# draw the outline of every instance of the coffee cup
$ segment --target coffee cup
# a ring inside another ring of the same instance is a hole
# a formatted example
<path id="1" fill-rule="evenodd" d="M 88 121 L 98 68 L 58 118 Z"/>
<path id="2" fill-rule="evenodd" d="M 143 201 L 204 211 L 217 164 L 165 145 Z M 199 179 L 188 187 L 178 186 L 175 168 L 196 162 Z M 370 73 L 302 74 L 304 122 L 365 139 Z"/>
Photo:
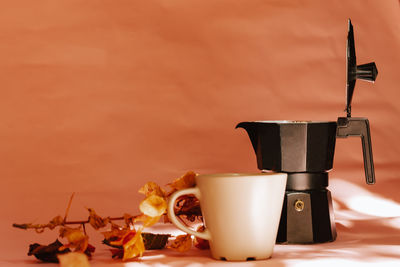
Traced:
<path id="1" fill-rule="evenodd" d="M 175 192 L 171 197 L 168 204 L 168 215 L 173 224 L 182 231 L 203 239 L 209 240 L 212 257 L 220 260 L 237 261 L 266 259 L 271 257 L 275 243 L 283 202 L 287 178 L 287 173 L 268 173 L 246 174 L 234 173 L 197 175 L 196 180 L 196 186 Z M 175 215 L 174 208 L 176 200 L 183 195 L 193 195 L 199 199 L 205 227 L 203 232 L 194 231 L 183 224 Z"/>

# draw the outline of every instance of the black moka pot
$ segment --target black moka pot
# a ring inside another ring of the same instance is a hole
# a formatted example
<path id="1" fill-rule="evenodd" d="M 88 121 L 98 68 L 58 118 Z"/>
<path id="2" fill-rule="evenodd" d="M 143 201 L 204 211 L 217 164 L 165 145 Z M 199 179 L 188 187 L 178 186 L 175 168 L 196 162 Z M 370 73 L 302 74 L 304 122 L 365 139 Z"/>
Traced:
<path id="1" fill-rule="evenodd" d="M 288 174 L 287 186 L 277 238 L 277 243 L 285 243 L 298 244 L 327 242 L 336 240 L 336 232 L 330 191 L 327 189 L 328 183 L 328 171 L 333 168 L 333 163 L 336 138 L 346 138 L 350 136 L 357 136 L 361 137 L 363 152 L 365 175 L 367 184 L 374 184 L 375 180 L 369 122 L 367 118 L 351 118 L 351 103 L 356 79 L 374 81 L 377 75 L 375 62 L 357 66 L 354 43 L 353 27 L 349 19 L 348 25 L 347 52 L 347 101 L 346 105 L 347 117 L 340 117 L 335 121 L 273 121 L 241 122 L 236 127 L 244 128 L 248 134 L 256 154 L 258 169 L 266 171 L 284 172 Z"/>

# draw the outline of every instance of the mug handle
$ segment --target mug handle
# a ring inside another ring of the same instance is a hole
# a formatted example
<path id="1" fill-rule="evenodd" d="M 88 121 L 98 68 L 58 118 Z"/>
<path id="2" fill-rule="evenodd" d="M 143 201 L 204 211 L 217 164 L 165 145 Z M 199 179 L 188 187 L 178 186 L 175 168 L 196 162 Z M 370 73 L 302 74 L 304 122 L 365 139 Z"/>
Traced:
<path id="1" fill-rule="evenodd" d="M 172 194 L 172 195 L 168 203 L 168 216 L 169 218 L 176 227 L 185 232 L 189 234 L 191 234 L 202 239 L 210 240 L 211 238 L 209 231 L 206 229 L 202 232 L 198 232 L 191 229 L 187 227 L 181 222 L 178 220 L 174 212 L 174 208 L 176 200 L 181 196 L 186 195 L 193 194 L 196 198 L 200 199 L 200 192 L 198 188 L 196 187 L 192 187 L 194 188 L 189 188 L 180 190 Z"/>

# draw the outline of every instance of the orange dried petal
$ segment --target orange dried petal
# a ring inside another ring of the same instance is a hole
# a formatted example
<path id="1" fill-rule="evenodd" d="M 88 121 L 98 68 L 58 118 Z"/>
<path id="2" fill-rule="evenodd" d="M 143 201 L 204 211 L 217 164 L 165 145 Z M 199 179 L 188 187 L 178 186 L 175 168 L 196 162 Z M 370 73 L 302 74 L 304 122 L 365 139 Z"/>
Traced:
<path id="1" fill-rule="evenodd" d="M 111 245 L 122 246 L 135 236 L 136 232 L 136 230 L 134 229 L 132 230 L 121 230 L 119 233 L 114 231 L 115 235 L 111 237 L 116 240 L 109 241 Z"/>
<path id="2" fill-rule="evenodd" d="M 167 203 L 165 199 L 162 197 L 155 195 L 151 195 L 141 202 L 139 207 L 141 212 L 146 215 L 152 217 L 158 217 L 162 215 L 166 212 L 167 207 Z"/>
<path id="3" fill-rule="evenodd" d="M 139 193 L 141 193 L 145 195 L 147 197 L 151 195 L 156 195 L 162 197 L 166 196 L 165 195 L 165 192 L 159 185 L 154 182 L 147 182 L 143 187 L 139 189 Z"/>
<path id="4" fill-rule="evenodd" d="M 50 221 L 48 225 L 49 229 L 51 229 L 51 230 L 55 228 L 55 227 L 60 225 L 64 223 L 64 219 L 60 216 L 57 216 L 55 217 Z"/>
<path id="5" fill-rule="evenodd" d="M 192 242 L 192 238 L 190 234 L 185 234 L 187 235 L 180 235 L 175 238 L 172 242 L 168 248 L 181 252 L 184 252 L 190 250 L 192 246 L 193 240 Z"/>
<path id="6" fill-rule="evenodd" d="M 179 190 L 187 188 L 193 187 L 196 185 L 195 178 L 197 175 L 195 172 L 191 171 L 189 171 L 182 176 L 176 179 L 171 183 L 168 185 L 173 188 L 173 192 Z"/>
<path id="7" fill-rule="evenodd" d="M 60 236 L 63 237 L 67 238 L 68 242 L 69 243 L 65 245 L 59 250 L 62 250 L 66 248 L 75 248 L 75 252 L 76 251 L 84 252 L 88 246 L 88 239 L 89 237 L 82 232 L 79 228 L 73 228 L 65 227 L 60 229 Z"/>
<path id="8" fill-rule="evenodd" d="M 113 228 L 113 229 L 109 231 L 101 232 L 106 240 L 108 240 L 110 243 L 113 242 L 121 241 L 122 239 L 130 230 L 126 229 L 121 229 Z M 122 242 L 121 244 L 118 245 L 122 245 Z M 116 245 L 115 243 L 114 245 Z"/>
<path id="9" fill-rule="evenodd" d="M 161 216 L 151 217 L 144 214 L 140 215 L 135 218 L 135 222 L 141 222 L 143 223 L 143 227 L 148 227 L 152 226 L 158 222 L 160 220 Z"/>
<path id="10" fill-rule="evenodd" d="M 140 257 L 142 256 L 144 251 L 145 251 L 145 246 L 143 240 L 142 234 L 140 229 L 139 231 L 137 231 L 133 237 L 128 240 L 127 241 L 127 242 L 123 244 L 124 253 L 123 260 L 134 258 L 139 256 Z"/>
<path id="11" fill-rule="evenodd" d="M 208 240 L 197 237 L 194 237 L 194 243 L 195 247 L 202 250 L 209 249 L 210 247 L 209 242 Z M 203 232 L 205 231 L 205 227 L 202 225 L 198 227 L 196 231 L 199 232 Z"/>
<path id="12" fill-rule="evenodd" d="M 89 222 L 92 227 L 97 230 L 106 226 L 109 222 L 109 218 L 103 218 L 96 214 L 97 213 L 93 210 L 95 209 L 87 208 L 89 212 Z"/>
<path id="13" fill-rule="evenodd" d="M 60 237 L 66 237 L 67 239 L 74 236 L 75 234 L 75 236 L 79 234 L 84 234 L 81 231 L 80 226 L 79 228 L 63 227 L 59 229 Z"/>

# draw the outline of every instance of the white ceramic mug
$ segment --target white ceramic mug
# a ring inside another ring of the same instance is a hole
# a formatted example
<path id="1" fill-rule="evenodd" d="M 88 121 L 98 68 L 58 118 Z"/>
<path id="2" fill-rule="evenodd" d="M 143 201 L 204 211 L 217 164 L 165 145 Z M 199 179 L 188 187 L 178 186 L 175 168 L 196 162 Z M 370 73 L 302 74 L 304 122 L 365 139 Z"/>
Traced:
<path id="1" fill-rule="evenodd" d="M 168 214 L 171 221 L 181 230 L 200 238 L 209 240 L 212 257 L 216 259 L 237 261 L 266 259 L 271 257 L 276 240 L 284 196 L 287 178 L 286 173 L 229 174 L 220 174 L 198 175 L 196 179 L 196 187 L 181 190 L 176 192 L 172 195 L 168 204 Z M 194 194 L 199 200 L 206 228 L 204 232 L 197 232 L 185 226 L 176 217 L 174 210 L 176 200 L 181 196 Z"/>

